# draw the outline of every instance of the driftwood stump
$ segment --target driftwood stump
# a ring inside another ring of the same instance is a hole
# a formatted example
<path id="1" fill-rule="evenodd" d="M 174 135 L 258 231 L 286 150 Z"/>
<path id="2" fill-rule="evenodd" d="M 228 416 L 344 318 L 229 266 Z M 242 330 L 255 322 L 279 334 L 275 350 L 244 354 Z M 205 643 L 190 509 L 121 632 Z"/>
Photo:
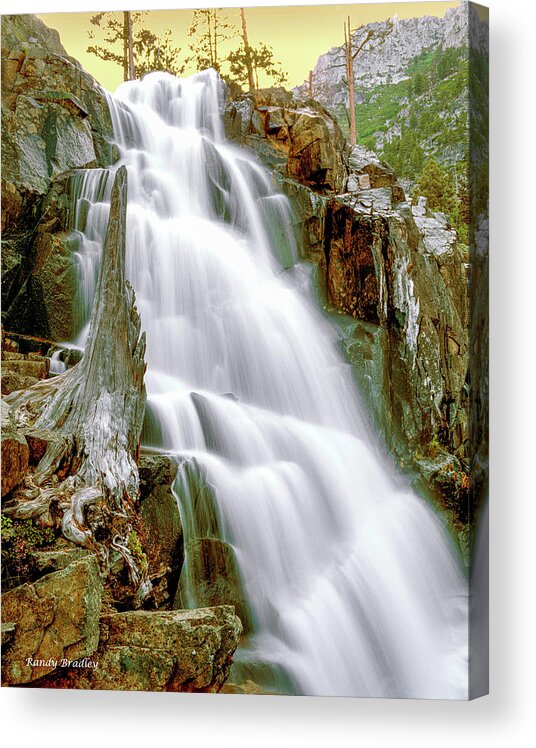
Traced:
<path id="1" fill-rule="evenodd" d="M 127 171 L 122 166 L 116 173 L 111 196 L 110 214 L 86 345 L 81 361 L 62 375 L 38 384 L 28 390 L 11 394 L 6 400 L 17 413 L 19 422 L 54 435 L 36 469 L 33 479 L 40 492 L 29 502 L 20 501 L 6 510 L 14 516 L 31 516 L 31 504 L 38 516 L 56 497 L 63 509 L 62 530 L 66 538 L 83 546 L 97 548 L 105 569 L 110 567 L 110 553 L 114 550 L 124 558 L 139 598 L 145 597 L 151 589 L 146 574 L 129 545 L 139 492 L 136 460 L 146 404 L 144 381 L 145 334 L 140 332 L 140 319 L 136 309 L 134 291 L 124 277 L 127 192 Z"/>

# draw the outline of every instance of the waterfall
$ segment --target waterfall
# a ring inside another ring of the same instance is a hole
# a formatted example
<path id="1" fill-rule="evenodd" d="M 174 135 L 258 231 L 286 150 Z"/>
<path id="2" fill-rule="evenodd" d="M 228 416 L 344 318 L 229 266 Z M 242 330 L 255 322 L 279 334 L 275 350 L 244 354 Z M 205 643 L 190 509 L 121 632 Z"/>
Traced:
<path id="1" fill-rule="evenodd" d="M 108 98 L 120 162 L 128 168 L 127 274 L 134 287 L 147 339 L 148 414 L 144 440 L 174 453 L 184 466 L 177 486 L 186 540 L 203 535 L 222 539 L 232 547 L 250 619 L 250 631 L 237 655 L 238 668 L 263 667 L 279 674 L 278 689 L 301 694 L 443 698 L 467 698 L 467 584 L 444 527 L 434 512 L 399 479 L 368 431 L 349 366 L 339 352 L 336 335 L 316 303 L 298 260 L 288 200 L 274 191 L 270 176 L 249 153 L 225 141 L 222 122 L 223 85 L 215 72 L 209 70 L 183 80 L 158 72 L 122 85 Z M 107 171 L 87 171 L 76 186 L 73 219 L 77 243 L 81 340 L 90 309 L 107 218 L 111 180 Z M 195 589 L 184 590 L 189 604 L 195 604 Z M 202 491 L 191 483 L 195 475 L 205 483 Z"/>

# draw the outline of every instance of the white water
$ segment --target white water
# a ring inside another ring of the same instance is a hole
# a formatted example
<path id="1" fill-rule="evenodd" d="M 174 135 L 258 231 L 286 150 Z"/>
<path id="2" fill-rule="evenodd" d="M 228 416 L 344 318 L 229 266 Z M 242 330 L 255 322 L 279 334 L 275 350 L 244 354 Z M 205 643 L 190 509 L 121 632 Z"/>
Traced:
<path id="1" fill-rule="evenodd" d="M 225 141 L 222 130 L 220 81 L 212 70 L 181 81 L 165 74 L 152 74 L 140 82 L 124 83 L 109 100 L 120 161 L 128 170 L 127 264 L 147 338 L 149 408 L 162 446 L 200 465 L 215 493 L 218 533 L 234 547 L 255 630 L 237 659 L 262 662 L 285 674 L 290 691 L 305 694 L 465 698 L 467 694 L 467 586 L 442 524 L 427 506 L 400 483 L 374 447 L 360 412 L 349 367 L 341 358 L 331 328 L 316 307 L 297 264 L 287 199 L 274 193 L 269 176 L 250 156 Z M 80 233 L 80 324 L 87 320 L 106 223 L 111 180 L 104 172 L 92 171 L 79 186 L 75 224 Z M 186 535 L 207 532 L 205 508 L 182 505 Z"/>

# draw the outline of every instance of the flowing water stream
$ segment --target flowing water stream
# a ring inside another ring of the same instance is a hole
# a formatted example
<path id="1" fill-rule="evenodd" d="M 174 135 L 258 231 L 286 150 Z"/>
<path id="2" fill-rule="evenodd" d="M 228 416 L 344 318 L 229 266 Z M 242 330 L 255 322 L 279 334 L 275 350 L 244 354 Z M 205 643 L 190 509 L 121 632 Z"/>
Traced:
<path id="1" fill-rule="evenodd" d="M 233 547 L 252 629 L 236 657 L 245 671 L 260 664 L 276 675 L 276 688 L 302 694 L 465 698 L 467 694 L 467 584 L 442 523 L 428 506 L 400 482 L 366 427 L 348 363 L 342 359 L 333 330 L 319 309 L 298 262 L 287 200 L 273 190 L 270 176 L 250 154 L 225 141 L 222 124 L 223 86 L 212 70 L 181 80 L 160 72 L 120 86 L 109 102 L 120 160 L 128 169 L 127 274 L 135 289 L 147 341 L 148 420 L 144 439 L 172 452 L 199 470 L 210 489 L 210 501 L 193 501 L 185 483 L 178 487 L 186 539 L 207 535 L 218 536 Z M 108 215 L 112 175 L 106 170 L 90 170 L 78 176 L 74 222 L 78 244 L 80 345 L 84 339 Z M 195 589 L 184 589 L 188 604 L 195 604 Z"/>

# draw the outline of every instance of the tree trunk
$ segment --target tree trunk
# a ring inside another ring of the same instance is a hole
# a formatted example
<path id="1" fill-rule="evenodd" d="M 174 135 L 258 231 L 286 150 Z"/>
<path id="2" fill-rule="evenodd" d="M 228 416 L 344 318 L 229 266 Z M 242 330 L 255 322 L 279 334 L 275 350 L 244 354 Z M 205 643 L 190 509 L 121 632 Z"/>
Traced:
<path id="1" fill-rule="evenodd" d="M 134 80 L 135 78 L 134 53 L 133 55 L 133 38 L 132 19 L 131 12 L 125 12 L 126 20 L 127 43 L 128 53 L 128 80 Z"/>
<path id="2" fill-rule="evenodd" d="M 255 85 L 253 67 L 252 63 L 251 50 L 249 43 L 245 12 L 245 8 L 240 8 L 240 12 L 242 25 L 242 35 L 245 52 L 245 61 L 247 70 L 249 90 L 255 90 Z"/>
<path id="3" fill-rule="evenodd" d="M 346 66 L 349 102 L 348 106 L 349 110 L 349 137 L 351 145 L 356 145 L 356 123 L 355 100 L 355 85 L 354 80 L 353 57 L 352 40 L 350 18 L 348 15 L 347 22 L 347 27 L 345 24 L 345 44 Z"/>
<path id="4" fill-rule="evenodd" d="M 63 374 L 5 398 L 9 405 L 17 410 L 18 418 L 39 432 L 52 433 L 54 438 L 50 441 L 33 477 L 36 486 L 42 489 L 36 500 L 34 490 L 32 494 L 38 513 L 43 513 L 43 502 L 57 500 L 63 509 L 62 532 L 70 541 L 98 550 L 105 568 L 109 567 L 109 553 L 114 550 L 123 557 L 128 566 L 132 583 L 142 599 L 150 590 L 150 585 L 128 545 L 139 496 L 139 480 L 136 462 L 146 403 L 144 380 L 145 335 L 140 333 L 140 319 L 135 306 L 134 292 L 124 277 L 127 192 L 127 174 L 125 166 L 116 172 L 111 197 L 110 214 L 86 345 L 81 362 Z M 7 512 L 17 517 L 29 509 L 24 500 Z M 64 479 L 58 487 L 57 477 Z"/>
<path id="5" fill-rule="evenodd" d="M 124 81 L 129 80 L 129 45 L 128 41 L 129 37 L 129 24 L 128 22 L 129 12 L 123 12 L 123 75 Z"/>

